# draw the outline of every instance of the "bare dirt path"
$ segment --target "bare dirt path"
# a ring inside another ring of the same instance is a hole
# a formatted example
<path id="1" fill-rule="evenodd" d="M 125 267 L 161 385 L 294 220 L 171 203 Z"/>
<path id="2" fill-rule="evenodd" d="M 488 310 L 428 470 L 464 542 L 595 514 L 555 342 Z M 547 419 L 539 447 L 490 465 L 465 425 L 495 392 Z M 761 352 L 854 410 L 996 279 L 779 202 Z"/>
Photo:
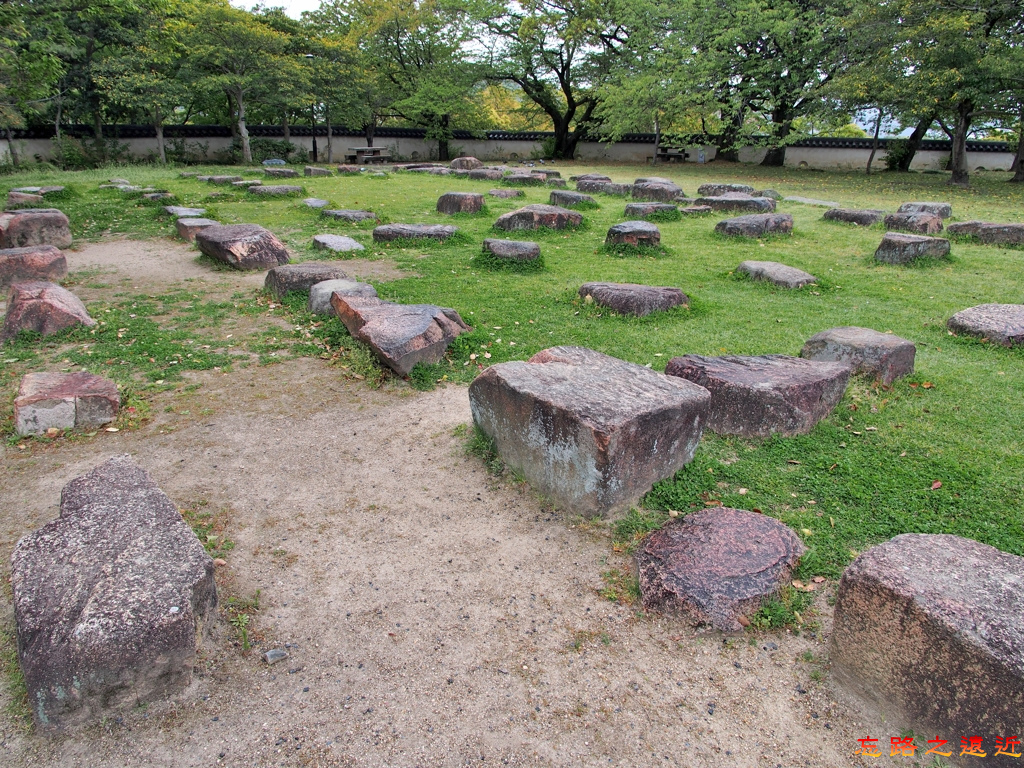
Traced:
<path id="1" fill-rule="evenodd" d="M 237 543 L 217 575 L 222 597 L 260 593 L 253 651 L 243 654 L 234 630 L 223 622 L 207 645 L 191 688 L 171 702 L 151 705 L 69 737 L 49 738 L 31 733 L 0 714 L 0 764 L 7 766 L 407 766 L 512 765 L 844 766 L 862 764 L 851 755 L 863 730 L 834 703 L 828 683 L 811 679 L 827 649 L 828 622 L 814 637 L 778 633 L 729 638 L 608 601 L 599 595 L 612 553 L 606 529 L 554 513 L 526 488 L 490 476 L 478 460 L 466 456 L 456 428 L 471 421 L 465 387 L 453 386 L 423 394 L 398 385 L 378 392 L 343 380 L 320 360 L 300 359 L 273 366 L 190 375 L 202 388 L 155 395 L 152 419 L 137 430 L 37 445 L 25 450 L 6 444 L 0 474 L 0 557 L 7 582 L 10 552 L 18 538 L 56 516 L 61 486 L 113 455 L 130 453 L 180 507 L 203 503 L 224 516 L 227 535 Z M 165 275 L 163 271 L 181 247 L 157 240 L 145 245 L 152 283 L 204 277 L 236 288 L 260 284 L 262 276 L 219 273 Z M 268 667 L 259 654 L 273 647 L 288 647 L 289 659 Z M 9 582 L 0 602 L 0 624 L 13 627 Z"/>

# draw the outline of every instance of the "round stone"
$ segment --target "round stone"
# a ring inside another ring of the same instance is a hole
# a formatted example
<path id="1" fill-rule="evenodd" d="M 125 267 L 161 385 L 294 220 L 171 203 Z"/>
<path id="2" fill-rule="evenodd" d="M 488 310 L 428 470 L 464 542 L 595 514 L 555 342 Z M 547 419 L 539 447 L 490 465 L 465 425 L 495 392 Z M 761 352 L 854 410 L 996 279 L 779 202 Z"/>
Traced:
<path id="1" fill-rule="evenodd" d="M 697 623 L 710 624 L 720 631 L 742 631 L 743 624 L 740 620 L 757 610 L 765 600 L 777 595 L 782 585 L 787 582 L 805 547 L 792 530 L 773 518 L 752 512 L 723 507 L 701 510 L 671 523 L 647 536 L 636 553 L 643 608 L 686 616 Z"/>

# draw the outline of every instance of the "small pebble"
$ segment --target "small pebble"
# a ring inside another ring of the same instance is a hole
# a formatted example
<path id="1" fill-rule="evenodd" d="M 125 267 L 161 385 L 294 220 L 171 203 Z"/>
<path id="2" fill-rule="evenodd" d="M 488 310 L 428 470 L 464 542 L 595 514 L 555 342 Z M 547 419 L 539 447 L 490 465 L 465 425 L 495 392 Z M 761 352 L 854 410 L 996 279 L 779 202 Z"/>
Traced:
<path id="1" fill-rule="evenodd" d="M 268 665 L 274 664 L 288 658 L 289 654 L 283 649 L 273 649 L 268 651 L 264 654 L 264 658 Z"/>

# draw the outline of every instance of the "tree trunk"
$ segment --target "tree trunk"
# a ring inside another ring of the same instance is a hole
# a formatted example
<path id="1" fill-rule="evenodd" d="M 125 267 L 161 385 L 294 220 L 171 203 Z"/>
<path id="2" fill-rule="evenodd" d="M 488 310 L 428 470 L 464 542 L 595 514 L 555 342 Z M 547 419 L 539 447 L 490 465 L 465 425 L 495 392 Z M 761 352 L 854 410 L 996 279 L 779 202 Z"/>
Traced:
<path id="1" fill-rule="evenodd" d="M 973 110 L 973 105 L 971 101 L 965 100 L 958 105 L 956 123 L 952 142 L 951 163 L 952 174 L 949 182 L 951 185 L 965 187 L 969 186 L 969 170 L 967 164 L 967 158 L 966 141 L 971 122 L 971 114 Z"/>
<path id="2" fill-rule="evenodd" d="M 909 172 L 913 160 L 927 132 L 931 127 L 935 119 L 934 112 L 919 121 L 910 135 L 907 140 L 907 151 L 904 157 L 900 159 L 897 169 L 902 172 Z"/>
<path id="3" fill-rule="evenodd" d="M 715 160 L 720 160 L 728 162 L 739 162 L 739 148 L 737 144 L 745 115 L 745 106 L 740 104 L 729 120 L 725 122 L 723 131 L 716 139 L 716 151 Z"/>
<path id="4" fill-rule="evenodd" d="M 438 140 L 438 157 L 439 161 L 449 161 L 450 157 L 449 134 L 450 115 L 445 114 L 441 116 L 441 134 Z"/>
<path id="5" fill-rule="evenodd" d="M 363 128 L 367 147 L 373 147 L 374 134 L 376 125 L 376 119 L 372 119 L 364 125 Z"/>
<path id="6" fill-rule="evenodd" d="M 164 138 L 164 127 L 159 112 L 156 115 L 155 124 L 156 136 L 157 140 L 160 163 L 166 166 L 167 162 Z"/>
<path id="7" fill-rule="evenodd" d="M 283 140 L 290 143 L 290 126 L 288 118 L 288 112 L 286 108 L 283 113 L 282 127 L 283 131 Z"/>
<path id="8" fill-rule="evenodd" d="M 772 112 L 772 121 L 774 128 L 774 139 L 778 145 L 769 148 L 760 165 L 770 167 L 783 167 L 785 162 L 786 148 L 785 142 L 792 129 L 792 119 L 791 110 L 788 104 L 782 103 Z"/>
<path id="9" fill-rule="evenodd" d="M 93 113 L 94 147 L 102 163 L 106 163 L 106 150 L 103 133 L 102 116 L 102 112 L 99 103 L 98 97 L 96 97 Z"/>
<path id="10" fill-rule="evenodd" d="M 54 122 L 55 128 L 55 136 L 57 140 L 61 140 L 61 130 L 62 104 L 62 91 L 59 91 L 56 103 L 55 118 Z M 63 86 L 63 82 L 57 85 L 59 89 Z"/>
<path id="11" fill-rule="evenodd" d="M 330 110 L 329 103 L 325 102 L 325 117 L 327 137 L 327 155 L 326 162 L 329 164 L 333 162 L 333 153 L 332 130 L 330 115 Z"/>
<path id="12" fill-rule="evenodd" d="M 226 93 L 226 97 L 228 106 L 229 123 L 231 130 L 233 140 L 237 139 L 240 140 L 240 136 L 238 128 L 235 105 L 234 99 L 230 93 Z"/>
<path id="13" fill-rule="evenodd" d="M 879 106 L 873 138 L 872 146 L 867 163 L 866 170 L 867 175 L 871 175 L 872 164 L 878 148 L 880 127 L 882 116 L 882 110 Z"/>
<path id="14" fill-rule="evenodd" d="M 250 143 L 250 139 L 246 124 L 244 97 L 242 93 L 238 92 L 235 96 L 238 108 L 237 117 L 238 133 L 240 137 L 242 146 L 243 161 L 250 165 L 253 161 Z"/>
<path id="15" fill-rule="evenodd" d="M 765 156 L 760 165 L 767 167 L 783 167 L 785 162 L 786 146 L 768 148 Z"/>
<path id="16" fill-rule="evenodd" d="M 654 120 L 655 136 L 654 149 L 654 153 L 652 165 L 657 165 L 659 161 L 659 155 L 661 135 L 660 128 L 660 122 L 657 115 Z"/>
<path id="17" fill-rule="evenodd" d="M 1010 181 L 1014 183 L 1024 183 L 1024 102 L 1020 106 L 1020 113 L 1019 138 L 1015 157 L 1010 169 L 1014 171 L 1014 175 Z"/>
<path id="18" fill-rule="evenodd" d="M 12 164 L 15 168 L 19 166 L 19 160 L 14 141 L 12 129 L 8 126 L 5 128 L 6 138 L 8 145 Z"/>

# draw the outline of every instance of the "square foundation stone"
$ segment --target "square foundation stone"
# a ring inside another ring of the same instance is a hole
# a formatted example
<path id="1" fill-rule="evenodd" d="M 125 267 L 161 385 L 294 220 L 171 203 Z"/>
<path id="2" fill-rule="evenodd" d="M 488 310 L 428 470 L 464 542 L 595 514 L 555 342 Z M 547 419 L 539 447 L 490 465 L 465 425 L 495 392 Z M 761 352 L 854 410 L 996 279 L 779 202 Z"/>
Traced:
<path id="1" fill-rule="evenodd" d="M 120 404 L 120 399 L 116 384 L 112 381 L 86 372 L 68 373 L 30 373 L 23 377 L 14 405 L 16 430 L 19 435 L 44 434 L 49 428 L 64 429 L 97 427 L 116 420 Z"/>
<path id="2" fill-rule="evenodd" d="M 916 351 L 914 343 L 900 337 L 866 328 L 846 326 L 830 329 L 816 334 L 807 341 L 801 351 L 801 358 L 813 360 L 838 362 L 848 364 L 854 372 L 872 377 L 887 386 L 897 379 L 913 373 Z"/>
<path id="3" fill-rule="evenodd" d="M 555 347 L 540 352 L 528 361 L 505 362 L 488 368 L 470 385 L 469 394 L 474 423 L 493 440 L 501 460 L 521 473 L 534 488 L 572 512 L 591 517 L 625 511 L 659 480 L 669 477 L 691 460 L 701 437 L 711 396 L 704 388 L 586 348 Z"/>

